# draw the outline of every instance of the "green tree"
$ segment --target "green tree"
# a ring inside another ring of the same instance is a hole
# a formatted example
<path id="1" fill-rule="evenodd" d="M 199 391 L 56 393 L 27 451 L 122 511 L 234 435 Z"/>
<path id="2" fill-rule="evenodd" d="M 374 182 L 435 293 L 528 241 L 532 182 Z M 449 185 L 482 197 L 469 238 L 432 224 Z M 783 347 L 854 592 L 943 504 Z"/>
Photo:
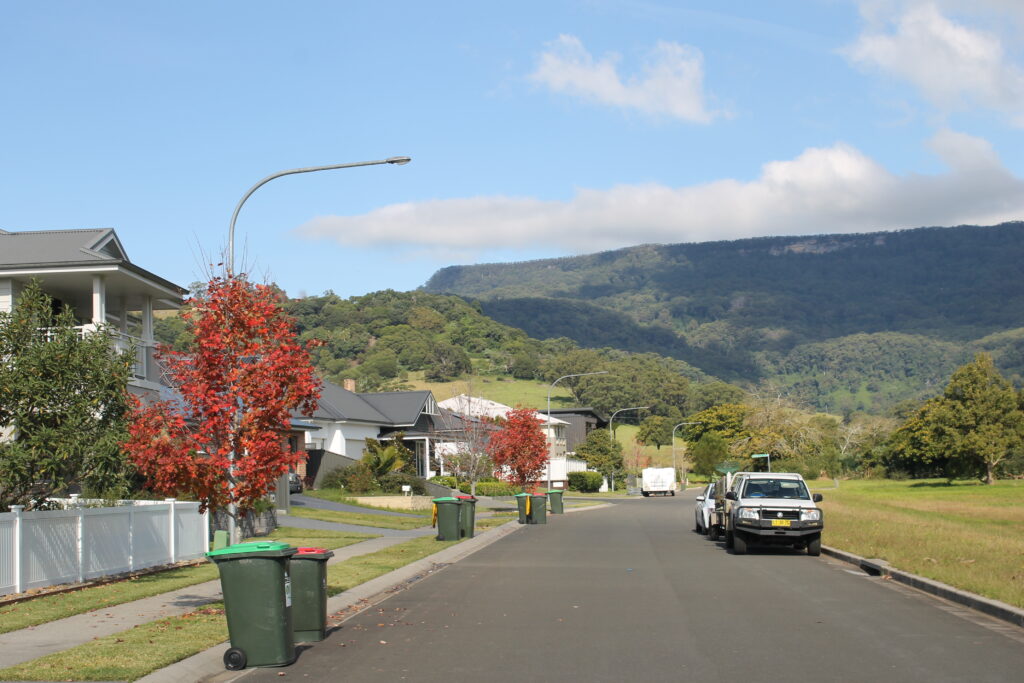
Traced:
<path id="1" fill-rule="evenodd" d="M 586 441 L 576 447 L 576 455 L 584 459 L 590 467 L 599 472 L 610 482 L 614 482 L 615 475 L 623 470 L 622 445 L 611 439 L 607 429 L 595 429 L 588 434 Z"/>
<path id="2" fill-rule="evenodd" d="M 706 476 L 714 476 L 716 472 L 715 467 L 725 460 L 728 453 L 728 446 L 726 440 L 716 432 L 706 432 L 697 442 L 690 454 L 694 462 L 694 472 Z"/>
<path id="3" fill-rule="evenodd" d="M 402 469 L 404 463 L 403 456 L 408 454 L 408 450 L 395 441 L 385 444 L 373 439 L 368 438 L 360 464 L 367 469 L 376 480 L 394 471 Z"/>
<path id="4" fill-rule="evenodd" d="M 914 462 L 945 462 L 948 475 L 954 476 L 965 473 L 974 473 L 989 484 L 994 483 L 997 466 L 1024 447 L 1024 413 L 1021 409 L 1021 397 L 998 371 L 987 354 L 978 354 L 972 362 L 956 369 L 942 395 L 927 402 L 895 433 L 893 440 L 893 455 L 899 460 Z"/>
<path id="5" fill-rule="evenodd" d="M 659 451 L 661 446 L 670 444 L 672 439 L 673 422 L 667 417 L 653 415 L 645 419 L 640 425 L 636 437 L 636 441 L 644 445 L 654 445 Z"/>
<path id="6" fill-rule="evenodd" d="M 472 371 L 472 365 L 468 355 L 463 349 L 444 342 L 437 342 L 432 350 L 429 364 L 426 368 L 424 376 L 428 381 L 444 382 L 454 380 L 464 373 Z"/>
<path id="7" fill-rule="evenodd" d="M 75 328 L 74 314 L 67 308 L 55 313 L 52 301 L 34 281 L 25 288 L 10 313 L 0 313 L 0 413 L 0 432 L 10 435 L 0 442 L 0 510 L 16 504 L 29 506 L 53 494 L 77 486 L 95 494 L 126 495 L 134 471 L 119 446 L 126 436 L 127 386 L 133 359 L 132 351 L 115 352 L 111 332 L 101 325 L 96 332 L 83 335 Z"/>

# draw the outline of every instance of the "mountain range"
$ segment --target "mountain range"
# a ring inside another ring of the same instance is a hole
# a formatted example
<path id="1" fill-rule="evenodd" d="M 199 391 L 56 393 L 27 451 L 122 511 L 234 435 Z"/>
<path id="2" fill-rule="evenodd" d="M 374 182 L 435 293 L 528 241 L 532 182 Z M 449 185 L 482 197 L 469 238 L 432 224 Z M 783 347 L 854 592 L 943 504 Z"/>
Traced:
<path id="1" fill-rule="evenodd" d="M 839 411 L 883 412 L 908 399 L 918 399 L 938 392 L 954 368 L 982 350 L 992 354 L 999 368 L 1019 385 L 1024 374 L 1024 221 L 990 226 L 932 227 L 860 234 L 771 237 L 689 244 L 645 245 L 586 255 L 515 263 L 454 266 L 439 270 L 422 289 L 478 301 L 486 315 L 536 338 L 568 337 L 584 347 L 650 351 L 682 360 L 723 380 L 747 385 L 772 384 L 814 407 Z"/>

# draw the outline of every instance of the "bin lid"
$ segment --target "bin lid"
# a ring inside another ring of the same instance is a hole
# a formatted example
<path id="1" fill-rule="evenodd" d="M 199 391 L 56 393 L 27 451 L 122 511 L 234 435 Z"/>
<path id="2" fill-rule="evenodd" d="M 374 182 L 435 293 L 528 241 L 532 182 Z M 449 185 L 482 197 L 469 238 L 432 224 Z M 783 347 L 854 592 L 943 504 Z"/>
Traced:
<path id="1" fill-rule="evenodd" d="M 230 556 L 235 556 L 249 554 L 270 554 L 274 555 L 293 554 L 295 549 L 283 542 L 267 541 L 262 542 L 252 542 L 235 544 L 224 548 L 208 552 L 206 556 L 212 558 L 223 557 L 230 560 Z M 293 553 L 287 553 L 290 549 Z"/>
<path id="2" fill-rule="evenodd" d="M 464 501 L 474 501 L 478 500 L 474 497 L 469 495 L 461 495 L 456 497 L 459 498 L 457 499 Z"/>
<path id="3" fill-rule="evenodd" d="M 334 556 L 334 552 L 326 548 L 312 547 L 300 547 L 292 558 L 292 560 L 326 560 Z"/>
<path id="4" fill-rule="evenodd" d="M 516 494 L 515 493 L 515 497 L 527 497 L 531 495 L 531 494 L 524 492 Z"/>
<path id="5" fill-rule="evenodd" d="M 563 490 L 551 489 L 550 489 L 546 491 L 546 494 L 553 494 L 551 493 L 559 494 L 563 494 L 564 492 Z"/>
<path id="6" fill-rule="evenodd" d="M 544 493 L 533 493 L 535 494 L 530 494 L 534 497 L 546 497 L 546 494 Z"/>
<path id="7" fill-rule="evenodd" d="M 456 503 L 461 502 L 457 498 L 448 496 L 450 497 L 441 497 L 433 499 L 432 502 L 437 503 L 450 503 L 454 502 Z"/>

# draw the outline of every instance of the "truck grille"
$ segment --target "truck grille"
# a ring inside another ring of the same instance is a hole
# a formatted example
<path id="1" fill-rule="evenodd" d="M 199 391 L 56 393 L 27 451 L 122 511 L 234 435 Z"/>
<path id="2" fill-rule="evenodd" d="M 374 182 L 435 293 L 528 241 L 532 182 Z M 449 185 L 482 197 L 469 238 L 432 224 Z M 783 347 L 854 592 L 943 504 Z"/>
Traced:
<path id="1" fill-rule="evenodd" d="M 796 520 L 800 520 L 800 513 L 799 509 L 761 509 L 761 519 L 766 520 L 781 519 Z"/>

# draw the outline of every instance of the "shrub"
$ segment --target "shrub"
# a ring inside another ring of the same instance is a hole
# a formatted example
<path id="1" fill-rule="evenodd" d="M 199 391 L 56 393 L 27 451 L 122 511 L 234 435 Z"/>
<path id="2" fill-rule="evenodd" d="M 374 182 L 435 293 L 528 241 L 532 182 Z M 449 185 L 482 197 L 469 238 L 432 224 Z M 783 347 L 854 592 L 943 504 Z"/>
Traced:
<path id="1" fill-rule="evenodd" d="M 360 463 L 353 465 L 333 469 L 325 476 L 321 484 L 321 488 L 333 488 L 342 489 L 349 493 L 357 494 L 370 492 L 377 488 L 377 483 L 368 469 Z"/>
<path id="2" fill-rule="evenodd" d="M 477 483 L 476 490 L 477 495 L 486 496 L 507 496 L 514 495 L 521 492 L 521 488 L 512 485 L 505 482 L 487 481 L 482 481 Z M 468 493 L 470 489 L 468 482 L 460 485 L 459 489 L 464 492 Z"/>
<path id="3" fill-rule="evenodd" d="M 410 485 L 413 494 L 422 495 L 426 494 L 426 489 L 424 480 L 414 475 L 400 472 L 392 472 L 378 478 L 378 482 L 383 493 L 401 493 L 403 485 Z"/>
<path id="4" fill-rule="evenodd" d="M 449 488 L 457 488 L 457 481 L 456 477 L 452 476 L 435 476 L 430 479 L 430 481 L 442 486 L 445 486 Z"/>
<path id="5" fill-rule="evenodd" d="M 598 492 L 603 482 L 603 478 L 601 474 L 597 472 L 587 471 L 581 472 L 572 472 L 568 474 L 568 484 L 570 489 L 581 492 Z"/>

